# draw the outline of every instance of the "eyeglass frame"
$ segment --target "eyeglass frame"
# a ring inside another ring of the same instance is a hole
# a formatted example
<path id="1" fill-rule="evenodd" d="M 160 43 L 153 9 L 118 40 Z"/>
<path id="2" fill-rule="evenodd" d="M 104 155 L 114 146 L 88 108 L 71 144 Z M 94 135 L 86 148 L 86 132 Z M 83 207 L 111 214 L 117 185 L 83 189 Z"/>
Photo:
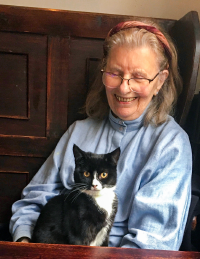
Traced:
<path id="1" fill-rule="evenodd" d="M 144 79 L 149 81 L 149 85 L 152 81 L 154 81 L 156 77 L 160 74 L 160 72 L 164 71 L 162 70 L 161 70 L 157 73 L 153 79 L 143 78 L 131 78 L 127 79 L 122 77 L 122 76 L 114 74 L 114 73 L 109 72 L 102 69 L 101 68 L 102 75 L 105 71 L 105 73 L 109 73 L 119 77 L 120 79 L 121 77 L 121 82 L 119 86 L 123 83 L 123 80 L 128 80 L 128 85 L 130 85 L 129 82 L 131 79 Z M 115 88 L 117 87 L 112 87 Z M 110 88 L 112 88 L 111 86 Z"/>

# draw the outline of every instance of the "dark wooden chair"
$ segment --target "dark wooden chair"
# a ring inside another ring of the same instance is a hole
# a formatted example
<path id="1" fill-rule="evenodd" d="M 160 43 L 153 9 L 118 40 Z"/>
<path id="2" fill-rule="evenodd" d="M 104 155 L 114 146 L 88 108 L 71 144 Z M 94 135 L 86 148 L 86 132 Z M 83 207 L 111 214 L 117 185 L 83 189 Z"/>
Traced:
<path id="1" fill-rule="evenodd" d="M 11 214 L 11 204 L 20 198 L 21 191 L 28 183 L 51 152 L 59 139 L 73 121 L 84 118 L 78 111 L 83 105 L 94 74 L 102 54 L 102 44 L 107 33 L 113 26 L 122 21 L 133 20 L 135 16 L 101 14 L 19 7 L 13 6 L 0 5 L 0 209 L 0 225 L 5 230 L 0 233 L 5 233 Z M 186 120 L 195 91 L 198 70 L 200 50 L 200 27 L 197 12 L 192 11 L 179 20 L 157 19 L 165 28 L 173 38 L 178 48 L 180 72 L 182 76 L 184 85 L 177 107 L 176 120 L 184 128 L 186 124 Z M 3 238 L 9 239 L 9 236 Z"/>

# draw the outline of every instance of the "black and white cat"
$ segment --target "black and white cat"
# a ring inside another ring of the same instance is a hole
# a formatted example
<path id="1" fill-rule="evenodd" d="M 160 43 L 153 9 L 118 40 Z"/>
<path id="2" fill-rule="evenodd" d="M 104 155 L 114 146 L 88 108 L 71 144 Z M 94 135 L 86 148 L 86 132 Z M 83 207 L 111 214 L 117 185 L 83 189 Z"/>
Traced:
<path id="1" fill-rule="evenodd" d="M 116 186 L 117 174 L 116 170 L 120 152 L 119 148 L 108 154 L 96 154 L 83 151 L 74 144 L 73 149 L 75 160 L 75 168 L 74 175 L 75 185 L 72 190 L 65 189 L 61 194 L 51 199 L 43 208 L 34 229 L 32 238 L 32 242 L 39 243 L 46 243 L 69 244 L 79 245 L 100 246 L 108 246 L 108 241 L 109 233 L 112 226 L 117 209 L 117 198 L 114 191 Z"/>

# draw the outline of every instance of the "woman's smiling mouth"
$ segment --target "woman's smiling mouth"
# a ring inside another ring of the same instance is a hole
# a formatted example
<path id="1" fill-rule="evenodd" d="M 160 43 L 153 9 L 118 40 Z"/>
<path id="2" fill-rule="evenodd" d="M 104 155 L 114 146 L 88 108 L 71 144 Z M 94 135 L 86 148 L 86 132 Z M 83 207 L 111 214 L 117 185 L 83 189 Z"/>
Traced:
<path id="1" fill-rule="evenodd" d="M 126 98 L 115 95 L 116 99 L 120 102 L 130 102 L 138 98 L 136 97 L 132 97 Z"/>

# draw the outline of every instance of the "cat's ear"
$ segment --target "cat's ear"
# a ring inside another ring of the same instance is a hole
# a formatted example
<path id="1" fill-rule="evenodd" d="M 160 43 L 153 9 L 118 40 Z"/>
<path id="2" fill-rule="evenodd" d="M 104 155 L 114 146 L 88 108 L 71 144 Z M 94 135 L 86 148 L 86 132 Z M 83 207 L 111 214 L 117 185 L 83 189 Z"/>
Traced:
<path id="1" fill-rule="evenodd" d="M 114 152 L 109 153 L 109 155 L 113 163 L 114 162 L 116 164 L 117 164 L 120 154 L 120 148 L 118 148 L 113 151 Z"/>
<path id="2" fill-rule="evenodd" d="M 73 147 L 73 153 L 75 158 L 75 162 L 76 161 L 84 157 L 84 151 L 81 150 L 78 146 L 74 144 Z"/>

